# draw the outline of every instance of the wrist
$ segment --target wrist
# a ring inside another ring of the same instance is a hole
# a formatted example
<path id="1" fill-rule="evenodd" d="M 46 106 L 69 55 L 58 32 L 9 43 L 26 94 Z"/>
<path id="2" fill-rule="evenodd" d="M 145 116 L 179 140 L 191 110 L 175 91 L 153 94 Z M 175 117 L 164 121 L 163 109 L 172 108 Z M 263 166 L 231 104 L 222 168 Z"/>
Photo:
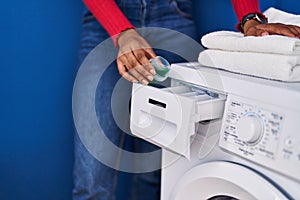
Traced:
<path id="1" fill-rule="evenodd" d="M 135 29 L 136 28 L 127 28 L 126 30 L 122 31 L 120 32 L 122 33 L 119 33 L 118 37 L 116 42 L 117 46 L 121 46 L 120 45 L 122 42 L 122 38 L 125 38 L 128 33 L 131 34 L 136 32 Z"/>
<path id="2" fill-rule="evenodd" d="M 266 24 L 268 23 L 267 19 L 263 14 L 259 13 L 251 13 L 247 15 L 243 17 L 243 18 L 239 24 L 239 29 L 243 34 L 244 32 L 247 27 L 244 27 L 247 25 L 249 29 L 249 25 Z"/>
<path id="3" fill-rule="evenodd" d="M 247 33 L 248 29 L 259 24 L 261 24 L 261 23 L 257 21 L 252 19 L 253 20 L 249 20 L 244 24 L 243 29 L 243 33 Z"/>

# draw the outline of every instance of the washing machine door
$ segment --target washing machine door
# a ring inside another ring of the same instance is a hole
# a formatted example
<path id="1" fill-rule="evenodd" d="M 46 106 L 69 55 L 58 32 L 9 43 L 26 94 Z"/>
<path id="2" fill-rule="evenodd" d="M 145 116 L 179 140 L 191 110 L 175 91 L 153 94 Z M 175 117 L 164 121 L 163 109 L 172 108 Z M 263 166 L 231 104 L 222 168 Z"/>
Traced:
<path id="1" fill-rule="evenodd" d="M 263 200 L 267 199 L 278 200 L 286 200 L 289 198 L 265 178 L 254 171 L 248 168 L 234 163 L 217 161 L 199 165 L 186 173 L 175 186 L 170 196 L 170 200 L 236 200 L 234 199 L 243 200 Z"/>

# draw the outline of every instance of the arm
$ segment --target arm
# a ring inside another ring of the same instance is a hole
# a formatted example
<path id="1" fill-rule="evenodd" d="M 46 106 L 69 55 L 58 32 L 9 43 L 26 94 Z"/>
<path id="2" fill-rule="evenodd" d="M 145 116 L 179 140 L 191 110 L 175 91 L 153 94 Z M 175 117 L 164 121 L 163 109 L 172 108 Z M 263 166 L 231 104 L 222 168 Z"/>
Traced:
<path id="1" fill-rule="evenodd" d="M 238 19 L 238 22 L 241 22 L 244 17 L 245 16 L 250 13 L 261 13 L 259 6 L 259 4 L 258 0 L 232 0 L 233 8 L 234 6 L 235 13 Z"/>
<path id="2" fill-rule="evenodd" d="M 83 0 L 85 4 L 92 13 L 95 16 L 98 21 L 105 29 L 112 38 L 116 44 L 117 37 L 118 37 L 121 32 L 134 27 L 127 19 L 118 7 L 114 0 Z"/>
<path id="3" fill-rule="evenodd" d="M 291 37 L 300 38 L 300 27 L 292 25 L 288 25 L 279 23 L 276 23 L 262 24 L 255 20 L 249 20 L 244 24 L 243 31 L 246 37 L 247 36 L 261 36 L 265 35 L 276 34 L 283 35 Z M 232 0 L 232 3 L 239 22 L 237 26 L 238 30 L 242 30 L 240 26 L 240 24 L 243 18 L 247 15 L 251 13 L 257 13 L 261 14 L 259 7 L 259 5 L 258 0 Z"/>
<path id="4" fill-rule="evenodd" d="M 115 45 L 119 47 L 119 51 L 117 59 L 117 64 L 119 73 L 127 80 L 131 82 L 140 82 L 147 85 L 149 81 L 153 80 L 153 76 L 155 73 L 154 69 L 149 62 L 149 58 L 152 58 L 156 56 L 152 49 L 145 39 L 138 34 L 134 29 L 134 27 L 125 16 L 113 0 L 84 0 L 84 2 L 89 9 L 93 14 L 99 22 L 106 30 L 113 40 Z"/>

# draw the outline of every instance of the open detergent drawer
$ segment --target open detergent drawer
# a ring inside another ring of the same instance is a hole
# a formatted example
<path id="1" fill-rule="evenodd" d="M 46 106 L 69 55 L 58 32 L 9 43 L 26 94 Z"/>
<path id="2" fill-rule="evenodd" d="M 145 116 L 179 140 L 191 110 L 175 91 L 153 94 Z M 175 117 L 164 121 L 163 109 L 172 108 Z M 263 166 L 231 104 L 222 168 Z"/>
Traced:
<path id="1" fill-rule="evenodd" d="M 132 91 L 131 120 L 130 127 L 133 135 L 144 139 L 161 147 L 182 155 L 189 158 L 190 152 L 190 145 L 192 136 L 196 133 L 197 122 L 215 119 L 222 117 L 226 96 L 208 92 L 206 90 L 183 84 L 178 86 L 161 89 L 149 86 L 145 86 L 134 83 Z"/>

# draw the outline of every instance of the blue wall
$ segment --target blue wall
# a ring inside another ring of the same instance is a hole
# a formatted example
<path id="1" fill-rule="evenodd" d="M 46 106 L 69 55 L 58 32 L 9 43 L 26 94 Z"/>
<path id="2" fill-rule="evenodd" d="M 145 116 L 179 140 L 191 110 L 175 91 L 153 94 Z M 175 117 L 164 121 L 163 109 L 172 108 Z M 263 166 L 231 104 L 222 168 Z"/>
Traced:
<path id="1" fill-rule="evenodd" d="M 72 177 L 72 164 L 73 160 L 71 96 L 77 58 L 80 28 L 80 18 L 82 4 L 80 0 L 14 0 L 12 1 L 2 1 L 0 9 L 0 35 L 1 52 L 0 75 L 0 108 L 1 112 L 0 121 L 0 199 L 50 200 L 71 199 Z"/>
<path id="2" fill-rule="evenodd" d="M 58 200 L 71 199 L 73 150 L 73 131 L 71 107 L 71 95 L 76 66 L 80 32 L 80 19 L 82 4 L 80 0 L 29 0 L 25 1 L 19 0 L 1 2 L 0 12 L 0 52 L 1 58 L 0 77 L 0 131 L 1 135 L 0 146 L 0 199 Z M 218 29 L 234 29 L 236 20 L 229 0 L 196 1 L 199 35 Z M 278 1 L 266 0 L 262 2 L 262 10 L 269 6 L 276 6 L 292 12 L 299 12 L 300 0 L 284 0 Z"/>

